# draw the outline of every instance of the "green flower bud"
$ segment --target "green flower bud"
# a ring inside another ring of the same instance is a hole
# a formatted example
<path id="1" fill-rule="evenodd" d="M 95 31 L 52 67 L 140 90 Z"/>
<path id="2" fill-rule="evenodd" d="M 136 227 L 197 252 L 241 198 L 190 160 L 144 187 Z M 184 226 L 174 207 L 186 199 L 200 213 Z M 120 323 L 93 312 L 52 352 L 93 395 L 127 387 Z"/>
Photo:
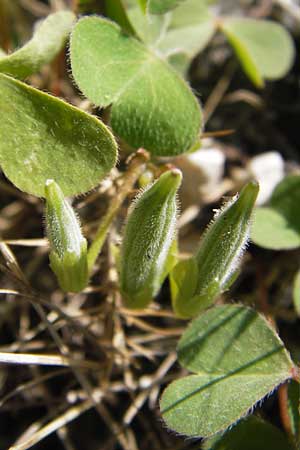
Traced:
<path id="1" fill-rule="evenodd" d="M 120 267 L 120 288 L 126 306 L 130 308 L 143 308 L 147 306 L 158 292 L 163 282 L 164 277 L 167 276 L 166 269 L 169 253 L 174 236 L 177 216 L 176 194 L 182 179 L 182 174 L 177 168 L 166 172 L 137 198 L 130 212 L 124 233 L 124 238 L 121 250 Z"/>
<path id="2" fill-rule="evenodd" d="M 186 318 L 195 316 L 203 309 L 211 305 L 220 294 L 230 287 L 236 277 L 240 260 L 249 239 L 250 232 L 251 216 L 260 186 L 255 182 L 249 182 L 242 190 L 240 194 L 234 197 L 217 212 L 212 222 L 204 234 L 197 252 L 190 260 L 181 262 L 175 267 L 171 276 L 171 285 L 173 308 L 178 316 Z"/>
<path id="3" fill-rule="evenodd" d="M 47 180 L 45 187 L 46 209 L 46 230 L 50 245 L 50 267 L 57 276 L 59 284 L 64 291 L 77 292 L 81 291 L 88 284 L 87 251 L 87 241 L 82 235 L 79 223 L 75 213 L 71 206 L 67 201 L 58 185 L 52 180 Z"/>

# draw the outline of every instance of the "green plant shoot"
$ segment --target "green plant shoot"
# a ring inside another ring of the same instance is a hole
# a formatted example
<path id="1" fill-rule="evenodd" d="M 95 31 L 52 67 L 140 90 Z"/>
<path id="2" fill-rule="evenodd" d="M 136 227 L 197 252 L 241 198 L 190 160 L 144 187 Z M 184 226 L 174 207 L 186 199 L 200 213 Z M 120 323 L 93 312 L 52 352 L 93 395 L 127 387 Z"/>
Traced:
<path id="1" fill-rule="evenodd" d="M 63 194 L 59 186 L 52 180 L 47 180 L 45 188 L 46 208 L 46 228 L 51 250 L 50 255 L 50 264 L 51 268 L 56 275 L 61 288 L 65 291 L 76 292 L 80 291 L 87 285 L 88 281 L 87 250 L 87 241 L 82 235 L 79 223 L 75 213 Z"/>
<path id="2" fill-rule="evenodd" d="M 176 194 L 181 183 L 182 175 L 178 169 L 173 169 L 165 173 L 149 188 L 138 197 L 130 213 L 124 232 L 124 238 L 121 251 L 120 270 L 120 286 L 125 305 L 130 308 L 142 308 L 148 305 L 158 292 L 163 281 L 163 273 L 166 277 L 165 269 L 171 245 L 174 237 L 177 213 Z"/>
<path id="3" fill-rule="evenodd" d="M 233 197 L 216 215 L 213 221 L 204 235 L 197 252 L 191 260 L 180 262 L 174 269 L 171 276 L 171 284 L 173 307 L 177 315 L 184 318 L 194 317 L 203 309 L 211 305 L 219 295 L 231 285 L 235 278 L 239 262 L 249 238 L 251 216 L 259 188 L 257 182 L 249 182 L 242 190 L 239 196 Z"/>

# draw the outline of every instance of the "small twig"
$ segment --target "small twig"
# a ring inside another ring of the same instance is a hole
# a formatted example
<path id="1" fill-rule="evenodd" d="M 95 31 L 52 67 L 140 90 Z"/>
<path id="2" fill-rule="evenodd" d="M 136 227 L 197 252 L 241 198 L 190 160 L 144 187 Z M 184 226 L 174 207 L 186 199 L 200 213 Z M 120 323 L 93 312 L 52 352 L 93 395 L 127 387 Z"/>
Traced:
<path id="1" fill-rule="evenodd" d="M 139 328 L 145 331 L 148 331 L 153 332 L 159 335 L 166 336 L 177 336 L 182 334 L 184 330 L 184 328 L 183 327 L 179 328 L 169 328 L 169 329 L 157 327 L 151 325 L 146 322 L 141 320 L 134 317 L 126 317 L 126 321 L 129 326 L 134 325 Z"/>
<path id="2" fill-rule="evenodd" d="M 279 413 L 280 413 L 281 422 L 287 434 L 291 436 L 292 434 L 292 429 L 291 422 L 288 410 L 288 387 L 287 382 L 279 387 L 278 392 Z"/>
<path id="3" fill-rule="evenodd" d="M 30 12 L 34 15 L 38 17 L 43 17 L 49 15 L 51 11 L 50 7 L 39 1 L 35 0 L 19 0 L 19 2 L 23 8 Z"/>
<path id="4" fill-rule="evenodd" d="M 80 416 L 86 411 L 92 408 L 93 404 L 88 400 L 78 405 L 71 408 L 61 415 L 49 423 L 45 426 L 41 428 L 26 440 L 20 443 L 18 442 L 8 450 L 26 450 L 30 448 L 54 432 L 63 427 Z"/>
<path id="5" fill-rule="evenodd" d="M 3 397 L 0 400 L 0 408 L 12 398 L 25 391 L 34 387 L 43 382 L 58 376 L 68 373 L 68 368 L 61 368 L 41 376 L 40 377 L 30 381 L 24 383 L 18 386 Z"/>
<path id="6" fill-rule="evenodd" d="M 231 82 L 231 80 L 235 70 L 235 64 L 230 63 L 227 67 L 224 74 L 218 81 L 207 100 L 204 106 L 203 113 L 204 123 L 207 123 L 212 115 L 224 96 Z"/>
<path id="7" fill-rule="evenodd" d="M 15 364 L 20 365 L 24 364 L 29 365 L 38 365 L 55 366 L 70 367 L 70 360 L 67 358 L 60 355 L 45 355 L 22 353 L 16 353 L 0 352 L 0 364 Z M 86 368 L 95 369 L 99 368 L 98 364 L 95 362 L 85 360 L 79 361 L 74 360 L 73 363 L 79 367 Z"/>
<path id="8" fill-rule="evenodd" d="M 89 271 L 91 272 L 104 243 L 109 229 L 121 206 L 125 199 L 144 170 L 146 161 L 147 162 L 149 158 L 148 153 L 143 150 L 140 150 L 131 158 L 129 166 L 122 179 L 123 182 L 119 191 L 112 200 L 108 209 L 105 215 L 102 219 L 92 244 L 88 252 L 88 263 Z"/>
<path id="9" fill-rule="evenodd" d="M 176 353 L 170 353 L 165 359 L 154 374 L 155 375 L 149 376 L 144 376 L 140 381 L 141 387 L 145 387 L 145 390 L 138 394 L 124 415 L 123 420 L 124 425 L 128 426 L 132 421 L 136 415 L 148 398 L 154 384 L 159 382 L 164 376 L 176 361 L 177 357 Z"/>

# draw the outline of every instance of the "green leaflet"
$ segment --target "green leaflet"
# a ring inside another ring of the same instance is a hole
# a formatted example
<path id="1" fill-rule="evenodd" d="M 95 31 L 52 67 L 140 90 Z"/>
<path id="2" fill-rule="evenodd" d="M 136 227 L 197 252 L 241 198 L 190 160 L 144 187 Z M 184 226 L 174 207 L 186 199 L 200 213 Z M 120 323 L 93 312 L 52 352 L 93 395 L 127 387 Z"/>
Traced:
<path id="1" fill-rule="evenodd" d="M 206 3 L 200 0 L 185 0 L 181 5 L 172 12 L 169 22 L 168 28 L 158 43 L 158 49 L 166 55 L 171 55 L 180 54 L 185 55 L 190 60 L 203 50 L 212 38 L 217 28 L 216 19 L 209 10 Z"/>
<path id="2" fill-rule="evenodd" d="M 300 429 L 300 386 L 298 382 L 294 380 L 291 380 L 287 387 L 288 394 L 287 403 L 288 414 L 291 426 L 291 431 L 296 440 L 299 441 Z"/>
<path id="3" fill-rule="evenodd" d="M 294 307 L 296 312 L 299 317 L 300 315 L 300 269 L 296 274 L 293 285 L 293 297 Z"/>
<path id="4" fill-rule="evenodd" d="M 75 80 L 84 95 L 97 105 L 103 107 L 111 105 L 111 125 L 115 133 L 135 149 L 141 147 L 158 156 L 176 155 L 188 151 L 197 139 L 201 128 L 201 114 L 198 102 L 184 81 L 178 76 L 174 70 L 136 40 L 125 35 L 118 26 L 105 19 L 94 17 L 80 19 L 73 31 L 71 41 L 71 56 L 72 72 Z"/>
<path id="5" fill-rule="evenodd" d="M 244 70 L 253 83 L 259 87 L 263 87 L 265 79 L 270 80 L 277 79 L 285 76 L 290 69 L 294 61 L 295 51 L 293 41 L 289 33 L 280 24 L 270 21 L 245 18 L 229 18 L 224 20 L 220 23 L 220 27 L 227 37 L 233 47 L 240 62 Z"/>
<path id="6" fill-rule="evenodd" d="M 292 446 L 285 435 L 279 429 L 257 417 L 251 416 L 240 422 L 225 434 L 209 440 L 204 444 L 203 450 L 273 450 L 293 450 Z"/>
<path id="7" fill-rule="evenodd" d="M 177 432 L 192 436 L 209 437 L 227 428 L 241 418 L 260 400 L 275 389 L 281 383 L 291 377 L 294 366 L 280 339 L 267 321 L 255 311 L 248 308 L 236 305 L 225 305 L 215 307 L 207 311 L 194 320 L 184 333 L 178 344 L 178 356 L 180 364 L 185 368 L 194 373 L 171 383 L 163 393 L 160 406 L 163 417 L 169 427 Z"/>
<path id="8" fill-rule="evenodd" d="M 170 10 L 176 8 L 180 3 L 184 1 L 185 0 L 148 0 L 147 3 L 147 7 L 150 14 L 164 14 Z"/>
<path id="9" fill-rule="evenodd" d="M 184 318 L 189 318 L 195 316 L 202 310 L 212 304 L 219 295 L 230 286 L 236 277 L 236 273 L 241 256 L 249 239 L 251 215 L 259 189 L 256 182 L 249 182 L 242 190 L 239 196 L 236 196 L 223 207 L 218 213 L 201 240 L 199 249 L 192 260 L 186 261 L 175 267 L 171 275 L 171 288 L 173 308 L 177 315 Z"/>
<path id="10" fill-rule="evenodd" d="M 165 34 L 169 24 L 169 15 L 160 15 L 144 14 L 140 7 L 135 5 L 133 6 L 128 6 L 127 11 L 128 18 L 131 24 L 134 29 L 136 34 L 139 38 L 147 47 L 155 49 L 162 38 Z"/>
<path id="11" fill-rule="evenodd" d="M 52 180 L 47 180 L 45 188 L 46 207 L 45 216 L 47 234 L 50 244 L 51 249 L 50 256 L 51 268 L 56 275 L 62 289 L 66 291 L 77 292 L 81 291 L 87 285 L 88 281 L 87 248 L 87 241 L 82 235 L 78 221 L 72 208 L 65 198 L 59 186 Z"/>
<path id="12" fill-rule="evenodd" d="M 30 75 L 39 71 L 42 66 L 52 61 L 65 44 L 74 22 L 76 18 L 74 14 L 68 11 L 62 11 L 50 15 L 39 25 L 32 38 L 28 43 L 21 48 L 10 55 L 1 56 L 0 61 L 0 71 L 17 78 L 24 79 Z"/>
<path id="13" fill-rule="evenodd" d="M 157 294 L 165 277 L 172 266 L 172 252 L 171 245 L 174 237 L 177 211 L 176 202 L 176 194 L 181 182 L 182 176 L 180 170 L 174 169 L 163 174 L 154 184 L 141 194 L 134 204 L 129 216 L 124 232 L 124 236 L 121 250 L 120 269 L 120 288 L 126 306 L 132 308 L 142 308 L 152 301 L 153 297 Z"/>
<path id="14" fill-rule="evenodd" d="M 107 127 L 97 119 L 55 97 L 49 95 L 0 73 L 0 164 L 7 177 L 21 190 L 39 196 L 43 196 L 46 179 L 54 179 L 67 196 L 86 192 L 96 186 L 99 182 L 111 169 L 116 164 L 117 150 L 116 142 Z"/>
<path id="15" fill-rule="evenodd" d="M 300 175 L 290 175 L 277 185 L 273 193 L 268 206 L 256 208 L 255 212 L 254 221 L 251 234 L 251 238 L 255 244 L 265 248 L 276 250 L 292 249 L 300 247 L 300 216 L 294 212 L 298 210 L 300 202 Z"/>
<path id="16" fill-rule="evenodd" d="M 105 8 L 107 16 L 120 25 L 121 28 L 125 31 L 130 34 L 134 34 L 134 30 L 133 27 L 128 18 L 127 12 L 125 6 L 125 1 L 123 0 L 106 0 L 105 3 Z"/>

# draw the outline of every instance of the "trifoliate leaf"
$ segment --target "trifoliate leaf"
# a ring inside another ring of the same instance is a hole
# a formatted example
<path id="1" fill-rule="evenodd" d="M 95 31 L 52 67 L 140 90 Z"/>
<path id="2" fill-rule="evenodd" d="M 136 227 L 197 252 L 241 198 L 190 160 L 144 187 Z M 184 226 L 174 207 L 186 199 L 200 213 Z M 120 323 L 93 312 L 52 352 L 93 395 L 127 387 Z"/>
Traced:
<path id="1" fill-rule="evenodd" d="M 270 80 L 278 79 L 286 75 L 293 63 L 295 55 L 295 51 L 293 41 L 290 35 L 284 27 L 277 23 L 271 21 L 250 19 L 251 18 L 230 18 L 222 21 L 220 24 L 221 29 L 225 34 L 233 47 L 240 62 L 245 72 L 254 84 L 259 87 L 263 87 L 265 79 Z"/>
<path id="2" fill-rule="evenodd" d="M 275 250 L 293 249 L 300 246 L 300 217 L 297 212 L 300 204 L 300 175 L 289 175 L 282 182 L 278 184 L 273 193 L 268 206 L 264 207 L 256 208 L 252 230 L 251 237 L 254 243 L 262 247 Z"/>
<path id="3" fill-rule="evenodd" d="M 115 133 L 134 148 L 142 147 L 156 155 L 163 156 L 177 155 L 188 150 L 197 139 L 201 126 L 201 114 L 198 102 L 184 81 L 177 75 L 173 69 L 138 42 L 122 33 L 119 27 L 105 19 L 94 17 L 80 19 L 73 31 L 71 41 L 71 59 L 73 76 L 79 87 L 86 97 L 99 106 L 106 107 L 112 104 L 111 111 L 111 125 Z"/>
<path id="4" fill-rule="evenodd" d="M 252 407 L 280 384 L 292 376 L 293 364 L 281 341 L 271 326 L 263 317 L 253 310 L 236 305 L 226 305 L 212 308 L 194 320 L 183 335 L 178 346 L 178 355 L 180 364 L 187 369 L 195 373 L 171 383 L 164 392 L 161 401 L 161 411 L 164 419 L 170 428 L 186 435 L 208 437 L 225 429 L 247 414 Z"/>
<path id="5" fill-rule="evenodd" d="M 74 195 L 88 191 L 98 184 L 101 179 L 107 174 L 116 163 L 117 149 L 115 141 L 112 135 L 102 122 L 95 118 L 55 97 L 49 95 L 0 73 L 0 164 L 7 177 L 21 190 L 39 196 L 44 196 L 45 183 L 49 179 L 55 180 L 60 186 L 65 196 Z"/>
<path id="6" fill-rule="evenodd" d="M 24 79 L 28 76 L 39 71 L 42 66 L 52 61 L 54 57 L 58 54 L 65 44 L 75 19 L 75 15 L 68 11 L 62 11 L 50 15 L 39 25 L 31 40 L 21 48 L 13 53 L 0 58 L 0 71 L 17 78 Z"/>

